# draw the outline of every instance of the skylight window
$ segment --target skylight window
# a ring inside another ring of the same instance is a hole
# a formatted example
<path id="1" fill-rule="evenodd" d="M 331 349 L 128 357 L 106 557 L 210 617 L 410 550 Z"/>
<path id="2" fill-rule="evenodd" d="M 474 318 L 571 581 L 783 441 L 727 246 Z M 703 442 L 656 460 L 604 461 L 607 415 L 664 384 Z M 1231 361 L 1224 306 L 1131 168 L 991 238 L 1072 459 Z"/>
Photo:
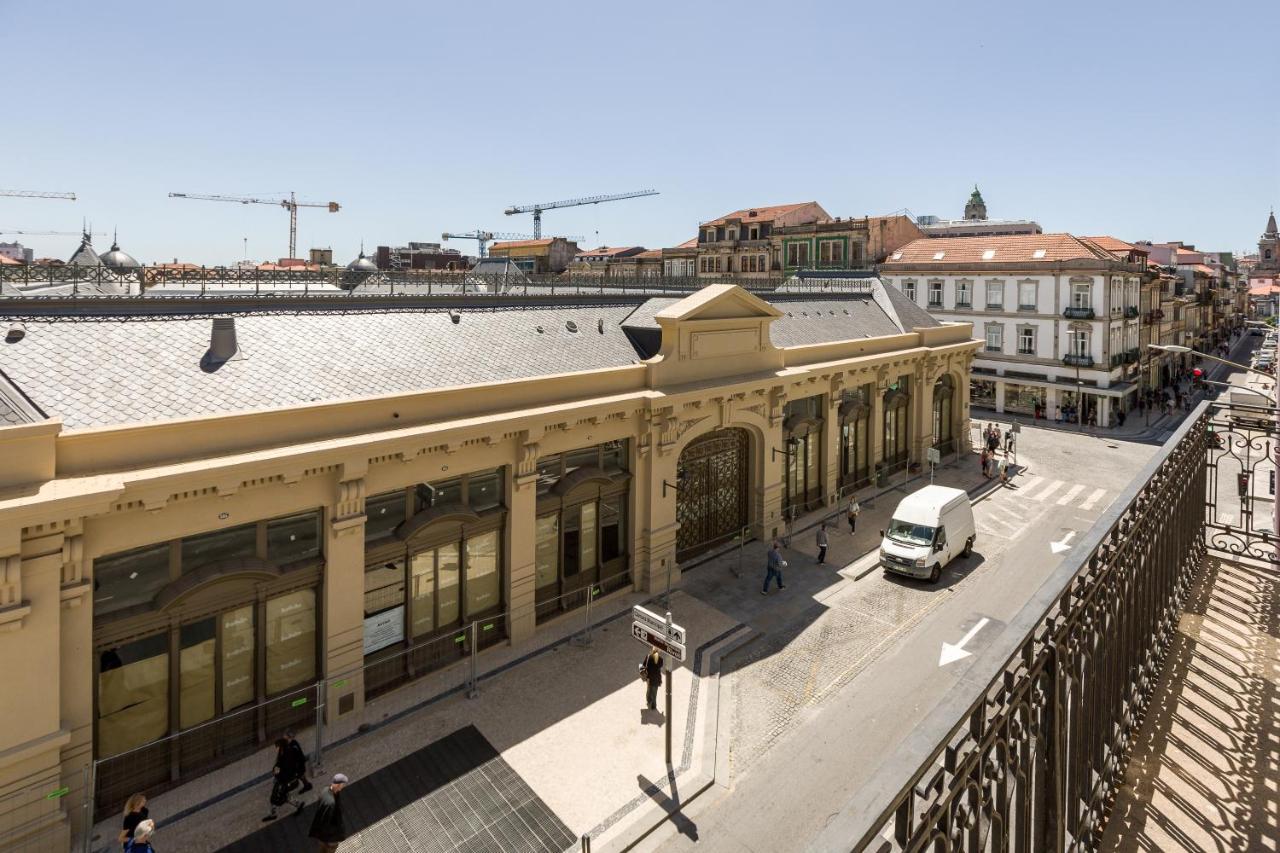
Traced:
<path id="1" fill-rule="evenodd" d="M 933 256 L 933 260 L 937 261 L 943 259 L 946 251 L 938 251 Z"/>
<path id="2" fill-rule="evenodd" d="M 1032 255 L 1033 259 L 1043 259 L 1046 254 L 1046 249 L 1036 249 Z"/>
<path id="3" fill-rule="evenodd" d="M 984 251 L 982 256 L 982 260 L 992 260 L 995 255 L 995 249 L 989 249 Z"/>
<path id="4" fill-rule="evenodd" d="M 891 256 L 893 261 L 894 260 L 896 261 L 901 259 L 903 254 L 901 251 L 897 251 Z"/>

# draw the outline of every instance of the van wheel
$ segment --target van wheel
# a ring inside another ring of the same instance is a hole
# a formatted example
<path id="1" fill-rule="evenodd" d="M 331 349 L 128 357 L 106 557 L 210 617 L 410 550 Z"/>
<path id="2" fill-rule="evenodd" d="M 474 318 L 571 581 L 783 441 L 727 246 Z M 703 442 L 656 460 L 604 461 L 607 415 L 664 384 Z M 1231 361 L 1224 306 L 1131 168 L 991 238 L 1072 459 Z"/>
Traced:
<path id="1" fill-rule="evenodd" d="M 932 569 L 929 576 L 929 582 L 932 584 L 936 584 L 940 578 L 940 566 L 936 563 Z"/>
<path id="2" fill-rule="evenodd" d="M 961 555 L 965 558 L 971 557 L 972 553 L 973 538 L 971 536 L 966 542 L 964 548 Z"/>

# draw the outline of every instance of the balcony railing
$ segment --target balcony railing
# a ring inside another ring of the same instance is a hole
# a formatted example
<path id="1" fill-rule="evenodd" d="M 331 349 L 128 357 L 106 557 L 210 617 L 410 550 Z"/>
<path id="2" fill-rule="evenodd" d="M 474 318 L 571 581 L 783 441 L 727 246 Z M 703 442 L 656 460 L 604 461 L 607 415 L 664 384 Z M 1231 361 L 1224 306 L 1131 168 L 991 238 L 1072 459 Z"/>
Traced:
<path id="1" fill-rule="evenodd" d="M 1242 497 L 1232 491 L 1240 476 L 1268 469 L 1266 446 L 1277 437 L 1270 410 L 1202 403 L 1066 558 L 969 670 L 810 846 L 887 853 L 944 849 L 969 853 L 994 850 L 1096 851 L 1136 736 L 1165 666 L 1179 630 L 1179 616 L 1194 580 L 1210 556 L 1236 555 L 1277 564 L 1275 534 L 1252 526 L 1254 491 L 1267 517 L 1266 484 L 1245 480 Z M 1264 804 L 1223 803 L 1223 807 L 1266 808 Z M 1214 721 L 1195 721 L 1213 734 Z"/>
<path id="2" fill-rule="evenodd" d="M 1069 307 L 1064 310 L 1063 315 L 1068 319 L 1082 319 L 1089 320 L 1094 319 L 1095 313 L 1092 308 L 1082 307 Z"/>
<path id="3" fill-rule="evenodd" d="M 1064 364 L 1068 366 L 1087 367 L 1091 367 L 1095 364 L 1092 357 L 1088 355 L 1074 354 L 1067 354 L 1063 359 Z"/>

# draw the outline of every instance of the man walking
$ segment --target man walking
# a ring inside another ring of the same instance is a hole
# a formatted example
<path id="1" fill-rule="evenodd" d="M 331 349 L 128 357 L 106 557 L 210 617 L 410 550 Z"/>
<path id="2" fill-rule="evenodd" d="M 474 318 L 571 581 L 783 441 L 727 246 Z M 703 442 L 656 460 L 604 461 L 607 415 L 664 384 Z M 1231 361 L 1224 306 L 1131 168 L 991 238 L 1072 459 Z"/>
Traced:
<path id="1" fill-rule="evenodd" d="M 295 816 L 301 814 L 305 804 L 300 798 L 292 796 L 292 792 L 297 788 L 305 769 L 305 755 L 300 763 L 290 749 L 288 738 L 282 737 L 275 740 L 276 754 L 270 798 L 270 813 L 261 819 L 263 823 L 277 819 L 277 809 L 287 803 L 295 807 Z"/>
<path id="2" fill-rule="evenodd" d="M 824 565 L 829 542 L 828 541 L 828 535 L 826 531 L 826 523 L 822 522 L 819 527 L 816 536 L 816 544 L 818 549 L 817 562 L 818 565 Z"/>
<path id="3" fill-rule="evenodd" d="M 642 665 L 646 686 L 646 700 L 648 710 L 657 711 L 656 703 L 658 690 L 662 683 L 663 673 L 663 663 L 662 656 L 658 649 L 653 648 L 646 657 Z"/>
<path id="4" fill-rule="evenodd" d="M 292 730 L 286 730 L 284 737 L 289 742 L 287 749 L 294 767 L 297 771 L 297 778 L 303 783 L 299 793 L 304 794 L 314 789 L 307 776 L 307 755 Z"/>
<path id="5" fill-rule="evenodd" d="M 851 497 L 847 510 L 847 519 L 849 526 L 851 536 L 856 532 L 856 523 L 858 515 L 860 512 L 860 505 L 855 497 Z"/>
<path id="6" fill-rule="evenodd" d="M 767 558 L 767 572 L 761 594 L 767 596 L 770 582 L 776 577 L 778 590 L 785 589 L 783 582 L 781 570 L 788 565 L 781 557 L 779 540 L 774 539 Z"/>
<path id="7" fill-rule="evenodd" d="M 309 837 L 315 840 L 315 850 L 319 853 L 336 853 L 341 842 L 347 838 L 341 803 L 341 792 L 349 778 L 344 774 L 338 773 L 333 776 L 332 783 L 320 793 L 317 803 L 317 809 L 310 828 Z"/>

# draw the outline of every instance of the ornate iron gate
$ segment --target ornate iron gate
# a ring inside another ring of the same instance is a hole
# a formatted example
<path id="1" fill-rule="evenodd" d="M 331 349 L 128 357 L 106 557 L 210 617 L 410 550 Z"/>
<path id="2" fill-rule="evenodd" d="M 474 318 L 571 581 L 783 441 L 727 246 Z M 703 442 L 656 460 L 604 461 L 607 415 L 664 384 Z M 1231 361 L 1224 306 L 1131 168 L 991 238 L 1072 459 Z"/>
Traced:
<path id="1" fill-rule="evenodd" d="M 677 501 L 677 518 L 680 523 L 677 539 L 677 559 L 682 560 L 733 537 L 747 524 L 749 475 L 749 436 L 744 429 L 733 428 L 718 430 L 696 439 L 682 452 L 678 465 L 679 491 Z"/>

